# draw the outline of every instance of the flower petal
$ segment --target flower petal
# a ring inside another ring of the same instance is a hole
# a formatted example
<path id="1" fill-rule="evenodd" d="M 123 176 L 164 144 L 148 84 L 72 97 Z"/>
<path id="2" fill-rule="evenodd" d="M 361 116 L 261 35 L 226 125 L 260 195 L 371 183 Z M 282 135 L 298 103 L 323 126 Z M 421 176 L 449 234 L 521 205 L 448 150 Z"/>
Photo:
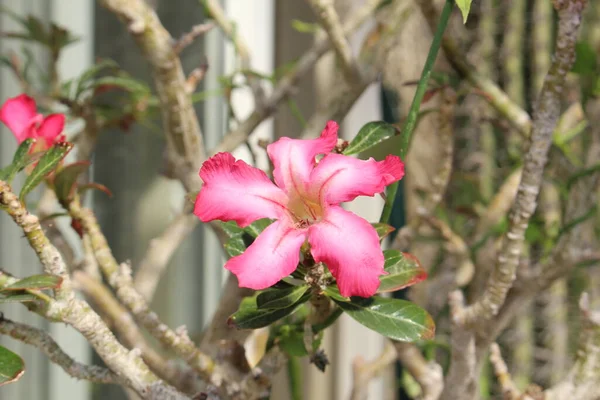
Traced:
<path id="1" fill-rule="evenodd" d="M 328 154 L 317 164 L 310 177 L 310 191 L 325 204 L 337 204 L 350 201 L 361 195 L 372 196 L 377 193 L 383 192 L 386 186 L 402 178 L 404 174 L 404 165 L 398 156 L 388 155 L 384 161 L 375 161 L 372 157 L 368 160 L 362 160 L 339 154 Z"/>
<path id="2" fill-rule="evenodd" d="M 337 142 L 337 138 L 338 124 L 334 121 L 329 121 L 319 138 L 310 140 L 292 139 L 284 137 L 266 147 L 268 154 L 273 163 L 274 167 L 273 173 L 275 182 L 289 194 L 296 193 L 303 193 L 311 172 L 315 164 L 315 157 L 319 154 L 329 153 L 335 146 Z"/>
<path id="3" fill-rule="evenodd" d="M 38 136 L 44 139 L 48 147 L 52 146 L 56 142 L 61 140 L 61 134 L 64 128 L 65 122 L 65 116 L 62 114 L 51 114 L 46 116 L 40 125 L 37 132 Z"/>
<path id="4" fill-rule="evenodd" d="M 278 218 L 284 214 L 287 197 L 283 191 L 272 183 L 264 172 L 247 164 L 241 160 L 236 161 L 230 153 L 219 153 L 209 159 L 202 165 L 199 174 L 204 184 L 197 197 L 194 212 L 202 221 L 207 222 L 215 219 L 225 221 L 233 220 L 243 227 L 261 218 Z"/>
<path id="5" fill-rule="evenodd" d="M 376 292 L 380 284 L 379 276 L 385 274 L 384 267 L 384 258 L 375 229 L 365 220 L 356 215 L 337 206 L 333 206 L 326 209 L 324 219 L 309 228 L 308 238 L 315 261 L 325 263 L 337 281 L 340 292 L 343 296 L 353 296 L 370 297 Z"/>
<path id="6" fill-rule="evenodd" d="M 10 129 L 17 139 L 19 143 L 26 139 L 26 131 L 29 125 L 30 126 L 32 121 L 37 115 L 35 100 L 25 94 L 22 94 L 18 96 L 7 100 L 0 109 L 0 120 Z"/>
<path id="7" fill-rule="evenodd" d="M 245 287 L 257 290 L 269 287 L 290 274 L 296 269 L 299 261 L 299 251 L 306 238 L 307 233 L 306 229 L 302 230 L 295 229 L 289 220 L 281 220 L 269 225 L 246 250 L 243 254 L 232 258 L 225 264 L 225 268 L 237 276 L 240 287 Z"/>

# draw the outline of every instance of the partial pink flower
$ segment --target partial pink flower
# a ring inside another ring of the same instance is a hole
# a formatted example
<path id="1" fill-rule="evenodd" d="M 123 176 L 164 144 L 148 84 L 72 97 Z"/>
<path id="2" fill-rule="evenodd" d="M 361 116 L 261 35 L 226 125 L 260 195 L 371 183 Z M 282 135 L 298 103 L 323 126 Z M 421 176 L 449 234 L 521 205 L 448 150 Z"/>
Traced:
<path id="1" fill-rule="evenodd" d="M 0 109 L 0 119 L 12 132 L 19 144 L 25 140 L 31 138 L 37 139 L 37 143 L 36 150 L 46 150 L 55 143 L 66 139 L 62 133 L 65 122 L 65 116 L 61 114 L 50 114 L 45 117 L 37 112 L 35 100 L 25 94 L 22 94 L 18 96 L 7 100 Z"/>
<path id="2" fill-rule="evenodd" d="M 257 290 L 269 287 L 293 272 L 298 265 L 301 246 L 308 240 L 314 260 L 325 263 L 335 278 L 342 295 L 368 297 L 376 293 L 380 283 L 379 276 L 384 274 L 384 258 L 376 231 L 367 221 L 340 207 L 340 203 L 351 201 L 359 196 L 372 196 L 383 191 L 386 186 L 402 178 L 404 174 L 404 165 L 398 156 L 388 156 L 384 161 L 360 160 L 352 157 L 331 153 L 337 143 L 337 122 L 329 121 L 318 139 L 308 140 L 283 138 L 268 146 L 267 152 L 274 165 L 274 184 L 263 171 L 253 167 L 227 153 L 219 153 L 205 162 L 199 172 L 204 184 L 197 198 L 194 212 L 204 223 L 212 220 L 233 221 L 244 227 L 261 218 L 269 218 L 278 220 L 263 231 L 244 253 L 229 260 L 224 267 L 237 276 L 240 286 Z M 316 157 L 325 154 L 317 164 Z"/>

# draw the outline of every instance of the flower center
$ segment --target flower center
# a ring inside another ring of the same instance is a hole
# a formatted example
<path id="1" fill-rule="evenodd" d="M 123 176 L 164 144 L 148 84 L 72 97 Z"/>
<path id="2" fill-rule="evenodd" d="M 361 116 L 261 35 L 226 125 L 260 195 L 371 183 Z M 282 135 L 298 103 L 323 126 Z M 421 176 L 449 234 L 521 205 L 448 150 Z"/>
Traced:
<path id="1" fill-rule="evenodd" d="M 288 211 L 298 229 L 306 228 L 316 222 L 320 221 L 323 214 L 323 210 L 320 202 L 311 199 L 305 196 L 299 194 L 290 199 L 288 206 Z"/>

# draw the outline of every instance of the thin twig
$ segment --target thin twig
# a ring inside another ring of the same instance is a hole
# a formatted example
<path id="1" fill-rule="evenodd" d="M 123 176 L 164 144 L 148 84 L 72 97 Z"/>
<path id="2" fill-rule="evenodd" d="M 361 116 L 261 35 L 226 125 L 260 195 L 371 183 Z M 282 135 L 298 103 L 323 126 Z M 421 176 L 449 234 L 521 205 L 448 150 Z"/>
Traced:
<path id="1" fill-rule="evenodd" d="M 74 271 L 73 278 L 79 289 L 86 295 L 107 321 L 123 343 L 130 349 L 139 349 L 142 357 L 148 366 L 160 377 L 183 392 L 191 395 L 199 392 L 197 376 L 191 368 L 183 365 L 178 365 L 162 356 L 151 347 L 129 312 L 119 302 L 108 288 L 96 279 L 81 271 Z"/>
<path id="2" fill-rule="evenodd" d="M 215 0 L 200 0 L 208 12 L 209 16 L 214 19 L 217 24 L 232 43 L 240 59 L 240 68 L 245 74 L 254 97 L 257 108 L 262 106 L 265 101 L 265 94 L 259 77 L 252 73 L 252 69 L 251 54 L 243 38 L 236 29 L 234 25 L 227 17 L 219 2 Z"/>
<path id="3" fill-rule="evenodd" d="M 323 55 L 333 47 L 328 37 L 325 37 L 315 43 L 311 48 L 306 51 L 289 71 L 279 80 L 272 93 L 265 101 L 263 105 L 255 110 L 251 115 L 232 131 L 228 132 L 217 147 L 210 154 L 232 151 L 245 142 L 247 138 L 259 124 L 274 113 L 282 102 L 294 91 L 299 80 L 310 71 L 321 57 Z M 348 17 L 343 26 L 343 31 L 346 36 L 352 33 L 366 21 L 380 4 L 380 0 L 368 0 L 364 6 Z M 319 124 L 319 130 L 325 124 Z"/>
<path id="4" fill-rule="evenodd" d="M 500 351 L 500 348 L 497 343 L 493 343 L 490 347 L 490 362 L 494 368 L 494 372 L 502 389 L 505 400 L 515 400 L 520 398 L 520 393 L 513 381 Z"/>
<path id="5" fill-rule="evenodd" d="M 178 55 L 183 49 L 192 44 L 195 39 L 205 34 L 211 30 L 215 26 L 211 23 L 206 23 L 193 26 L 189 32 L 185 34 L 173 44 L 173 49 Z"/>
<path id="6" fill-rule="evenodd" d="M 186 80 L 179 56 L 173 47 L 174 40 L 161 23 L 156 13 L 145 0 L 98 0 L 99 3 L 117 16 L 124 22 L 153 70 L 153 76 L 161 106 L 163 126 L 167 140 L 169 169 L 174 176 L 181 180 L 188 191 L 198 191 L 201 184 L 197 172 L 202 162 L 206 158 L 199 121 L 192 104 L 191 98 L 186 91 Z"/>
<path id="7" fill-rule="evenodd" d="M 444 386 L 444 380 L 442 367 L 434 361 L 429 361 L 424 358 L 420 350 L 413 343 L 398 342 L 394 342 L 398 360 L 407 371 L 420 385 L 422 393 L 421 400 L 437 400 L 441 394 Z"/>
<path id="8" fill-rule="evenodd" d="M 354 57 L 348 40 L 341 25 L 339 16 L 335 9 L 334 4 L 332 0 L 307 0 L 317 18 L 327 33 L 333 46 L 333 48 L 339 59 L 341 64 L 341 68 L 348 82 L 355 82 L 361 80 L 360 73 L 357 62 Z"/>
<path id="9" fill-rule="evenodd" d="M 350 397 L 350 400 L 358 400 L 367 399 L 368 393 L 368 386 L 371 380 L 375 379 L 377 377 L 391 364 L 396 360 L 396 352 L 394 347 L 390 341 L 386 341 L 385 346 L 380 355 L 372 361 L 367 362 L 361 357 L 357 357 L 353 363 L 353 385 Z"/>
<path id="10" fill-rule="evenodd" d="M 134 285 L 137 290 L 144 298 L 148 300 L 152 299 L 160 278 L 162 277 L 168 262 L 173 254 L 186 237 L 192 232 L 197 225 L 198 221 L 196 215 L 189 213 L 183 213 L 175 218 L 163 233 L 159 237 L 152 239 L 145 255 L 140 263 L 135 276 Z"/>

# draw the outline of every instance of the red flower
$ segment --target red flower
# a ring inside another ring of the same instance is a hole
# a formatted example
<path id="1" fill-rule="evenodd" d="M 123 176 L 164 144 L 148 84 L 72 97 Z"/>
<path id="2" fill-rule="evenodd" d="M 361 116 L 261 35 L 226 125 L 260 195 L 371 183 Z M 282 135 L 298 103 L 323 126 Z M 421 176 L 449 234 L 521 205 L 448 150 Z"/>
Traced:
<path id="1" fill-rule="evenodd" d="M 50 114 L 45 117 L 41 114 L 38 114 L 35 100 L 25 94 L 22 94 L 18 96 L 7 100 L 0 109 L 0 119 L 12 132 L 19 144 L 27 139 L 32 138 L 37 140 L 36 150 L 45 150 L 51 147 L 54 143 L 65 140 L 65 136 L 61 134 L 63 130 L 65 122 L 65 116 L 62 114 Z"/>

